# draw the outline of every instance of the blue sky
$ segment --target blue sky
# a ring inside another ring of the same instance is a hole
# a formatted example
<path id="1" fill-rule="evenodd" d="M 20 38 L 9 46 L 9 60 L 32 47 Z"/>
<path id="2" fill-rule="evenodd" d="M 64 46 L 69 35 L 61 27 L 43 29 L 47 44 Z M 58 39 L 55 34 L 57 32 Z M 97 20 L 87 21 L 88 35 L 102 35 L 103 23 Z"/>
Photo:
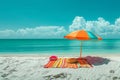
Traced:
<path id="1" fill-rule="evenodd" d="M 105 20 L 110 22 L 110 24 L 114 24 L 115 20 L 120 17 L 120 4 L 119 6 L 120 0 L 1 0 L 0 3 L 0 28 L 1 32 L 3 30 L 9 29 L 16 30 L 26 28 L 35 28 L 39 26 L 64 26 L 65 29 L 68 30 L 70 25 L 72 24 L 72 22 L 76 16 L 80 16 L 84 17 L 87 21 L 91 21 L 96 20 L 100 17 L 103 17 Z"/>

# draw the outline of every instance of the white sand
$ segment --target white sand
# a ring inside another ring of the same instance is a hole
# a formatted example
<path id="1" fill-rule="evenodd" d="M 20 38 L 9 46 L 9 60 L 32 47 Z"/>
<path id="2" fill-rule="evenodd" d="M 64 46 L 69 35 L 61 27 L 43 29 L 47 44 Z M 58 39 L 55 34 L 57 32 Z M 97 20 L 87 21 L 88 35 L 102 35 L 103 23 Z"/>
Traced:
<path id="1" fill-rule="evenodd" d="M 42 57 L 38 56 L 30 57 L 24 56 L 26 57 L 14 56 L 1 56 L 0 59 L 0 80 L 120 80 L 120 56 L 116 56 L 112 57 L 113 56 L 106 57 L 111 60 L 110 61 L 109 63 L 100 65 L 92 65 L 95 67 L 91 68 L 80 68 L 76 69 L 66 68 L 43 68 L 44 65 L 48 62 L 49 58 L 50 57 Z"/>

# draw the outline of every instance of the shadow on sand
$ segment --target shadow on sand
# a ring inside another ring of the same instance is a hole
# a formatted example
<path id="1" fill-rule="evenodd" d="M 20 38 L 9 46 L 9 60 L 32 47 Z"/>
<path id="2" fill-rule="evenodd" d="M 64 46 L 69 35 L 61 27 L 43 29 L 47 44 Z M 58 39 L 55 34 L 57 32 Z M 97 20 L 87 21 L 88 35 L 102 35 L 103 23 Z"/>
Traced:
<path id="1" fill-rule="evenodd" d="M 87 56 L 85 57 L 84 57 L 89 63 L 95 66 L 104 65 L 102 64 L 107 64 L 111 61 L 109 59 L 100 57 Z"/>

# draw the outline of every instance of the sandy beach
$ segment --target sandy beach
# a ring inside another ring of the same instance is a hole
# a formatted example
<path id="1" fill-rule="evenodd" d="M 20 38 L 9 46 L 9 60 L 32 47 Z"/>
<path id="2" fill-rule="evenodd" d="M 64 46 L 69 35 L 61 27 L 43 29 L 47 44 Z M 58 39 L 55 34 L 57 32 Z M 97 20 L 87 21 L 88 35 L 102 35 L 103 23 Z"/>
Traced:
<path id="1" fill-rule="evenodd" d="M 49 56 L 42 56 L 38 55 L 40 56 L 1 56 L 0 59 L 0 80 L 120 80 L 120 56 L 105 56 L 102 58 L 109 60 L 107 63 L 102 62 L 102 64 L 99 64 L 93 65 L 93 68 L 79 68 L 75 69 L 71 68 L 44 68 L 44 66 L 49 60 Z"/>

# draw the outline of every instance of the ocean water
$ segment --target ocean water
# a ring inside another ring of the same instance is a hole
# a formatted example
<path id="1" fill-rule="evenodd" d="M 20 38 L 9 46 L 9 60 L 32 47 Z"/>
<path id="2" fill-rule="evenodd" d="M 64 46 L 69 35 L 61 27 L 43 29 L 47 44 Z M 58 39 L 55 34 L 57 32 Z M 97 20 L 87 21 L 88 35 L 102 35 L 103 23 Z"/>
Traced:
<path id="1" fill-rule="evenodd" d="M 51 54 L 49 55 L 54 54 L 72 54 L 79 55 L 80 51 L 80 45 L 81 41 L 75 40 L 59 39 L 0 39 L 0 54 L 9 54 L 7 53 L 12 54 Z M 120 52 L 120 40 L 104 40 L 96 41 L 91 40 L 87 41 L 82 41 L 83 44 L 82 47 L 83 54 L 119 54 Z"/>

